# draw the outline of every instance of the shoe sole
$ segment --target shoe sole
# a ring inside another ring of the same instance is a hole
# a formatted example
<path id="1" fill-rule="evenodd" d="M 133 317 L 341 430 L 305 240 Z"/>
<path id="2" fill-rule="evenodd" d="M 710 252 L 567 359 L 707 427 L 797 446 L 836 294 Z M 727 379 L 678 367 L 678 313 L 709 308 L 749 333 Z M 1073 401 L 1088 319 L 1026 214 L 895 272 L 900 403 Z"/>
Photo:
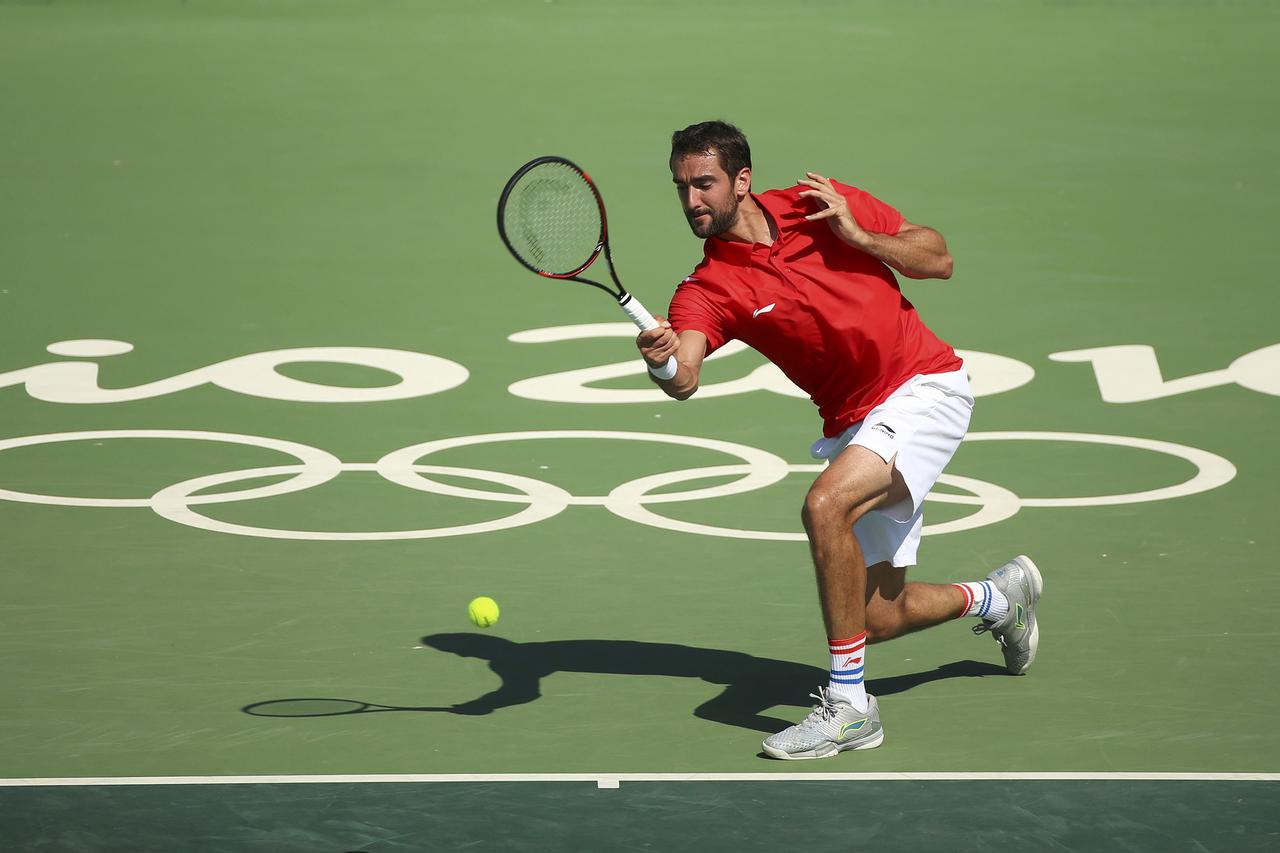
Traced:
<path id="1" fill-rule="evenodd" d="M 843 745 L 838 745 L 831 743 L 826 744 L 824 749 L 818 749 L 792 754 L 764 744 L 763 751 L 772 758 L 784 760 L 802 760 L 817 759 L 833 757 L 844 751 L 853 751 L 878 747 L 884 742 L 884 733 L 883 729 L 873 737 Z"/>
<path id="2" fill-rule="evenodd" d="M 1033 612 L 1043 591 L 1043 582 L 1041 574 L 1038 568 L 1030 558 L 1025 555 L 1019 555 L 1011 561 L 1018 564 L 1031 580 L 1033 602 L 1032 607 Z M 1035 620 L 1029 636 L 1030 655 L 1027 661 L 1020 669 L 1015 671 L 1011 670 L 1012 674 L 1021 675 L 1025 674 L 1034 662 L 1038 651 L 1039 623 L 1038 617 L 1033 617 Z"/>

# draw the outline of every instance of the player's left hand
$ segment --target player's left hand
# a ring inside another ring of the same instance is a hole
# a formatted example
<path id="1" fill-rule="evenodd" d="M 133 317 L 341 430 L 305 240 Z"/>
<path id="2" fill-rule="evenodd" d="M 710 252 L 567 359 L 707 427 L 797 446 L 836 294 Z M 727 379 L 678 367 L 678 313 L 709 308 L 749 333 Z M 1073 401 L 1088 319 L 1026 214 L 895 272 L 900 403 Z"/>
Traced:
<path id="1" fill-rule="evenodd" d="M 809 171 L 806 179 L 800 179 L 798 183 L 810 188 L 799 192 L 800 197 L 812 197 L 819 207 L 818 211 L 805 217 L 809 221 L 826 219 L 833 232 L 845 242 L 856 247 L 862 247 L 869 237 L 858 224 L 849 210 L 846 198 L 834 188 L 830 180 L 817 173 Z"/>

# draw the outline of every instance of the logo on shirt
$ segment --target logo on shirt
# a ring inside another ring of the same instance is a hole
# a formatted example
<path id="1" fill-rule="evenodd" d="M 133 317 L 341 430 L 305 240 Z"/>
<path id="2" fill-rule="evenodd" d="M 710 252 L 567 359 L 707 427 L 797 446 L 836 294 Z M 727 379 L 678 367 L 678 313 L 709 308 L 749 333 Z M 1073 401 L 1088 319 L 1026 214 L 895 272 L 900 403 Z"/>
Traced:
<path id="1" fill-rule="evenodd" d="M 762 314 L 767 313 L 771 311 L 776 307 L 776 303 L 770 303 L 769 305 L 761 307 L 757 309 L 753 312 L 753 318 L 757 317 Z"/>

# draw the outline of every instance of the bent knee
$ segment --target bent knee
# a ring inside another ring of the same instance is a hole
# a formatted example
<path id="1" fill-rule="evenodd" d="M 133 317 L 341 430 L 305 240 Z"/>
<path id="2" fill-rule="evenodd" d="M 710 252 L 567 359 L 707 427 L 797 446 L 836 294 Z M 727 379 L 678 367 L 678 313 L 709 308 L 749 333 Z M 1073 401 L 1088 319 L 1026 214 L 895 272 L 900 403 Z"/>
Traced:
<path id="1" fill-rule="evenodd" d="M 801 512 L 801 517 L 806 529 L 811 530 L 828 527 L 848 528 L 870 509 L 870 504 L 851 499 L 838 493 L 819 488 L 811 488 L 806 496 Z"/>

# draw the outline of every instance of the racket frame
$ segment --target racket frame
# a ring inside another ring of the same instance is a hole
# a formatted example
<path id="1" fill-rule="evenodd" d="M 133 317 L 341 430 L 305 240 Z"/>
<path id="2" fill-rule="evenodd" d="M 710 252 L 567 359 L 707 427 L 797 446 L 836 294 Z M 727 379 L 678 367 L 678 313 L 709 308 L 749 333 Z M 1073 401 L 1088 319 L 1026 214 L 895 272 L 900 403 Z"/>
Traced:
<path id="1" fill-rule="evenodd" d="M 500 196 L 497 212 L 497 223 L 499 234 L 512 256 L 529 270 L 543 277 L 559 280 L 575 281 L 593 286 L 611 295 L 621 305 L 625 305 L 633 298 L 619 280 L 612 258 L 608 235 L 608 223 L 606 209 L 599 189 L 586 171 L 567 158 L 551 155 L 545 155 L 533 159 L 519 168 L 508 181 Z M 596 247 L 582 264 L 572 271 L 561 273 L 550 272 L 539 269 L 526 261 L 514 247 L 507 234 L 503 216 L 509 196 L 519 181 L 534 168 L 549 163 L 560 164 L 569 167 L 580 175 L 592 192 L 600 215 L 601 229 Z M 603 251 L 615 289 L 600 282 L 581 276 L 599 257 Z"/>
<path id="2" fill-rule="evenodd" d="M 519 168 L 506 183 L 500 196 L 497 211 L 497 225 L 500 237 L 512 256 L 524 267 L 545 278 L 583 283 L 597 288 L 613 297 L 624 312 L 641 331 L 658 328 L 659 323 L 638 300 L 629 293 L 619 280 L 612 257 L 609 240 L 607 214 L 601 193 L 587 172 L 571 160 L 555 155 L 545 155 L 534 158 Z M 574 170 L 590 188 L 597 204 L 600 218 L 600 234 L 595 248 L 584 262 L 573 271 L 556 273 L 539 269 L 526 261 L 514 247 L 506 232 L 504 217 L 508 199 L 515 187 L 524 176 L 535 168 L 549 163 L 560 164 Z M 610 276 L 616 289 L 580 275 L 597 260 L 602 252 L 605 256 Z M 655 372 L 660 378 L 669 379 L 675 375 L 676 362 L 673 355 L 663 367 Z"/>

